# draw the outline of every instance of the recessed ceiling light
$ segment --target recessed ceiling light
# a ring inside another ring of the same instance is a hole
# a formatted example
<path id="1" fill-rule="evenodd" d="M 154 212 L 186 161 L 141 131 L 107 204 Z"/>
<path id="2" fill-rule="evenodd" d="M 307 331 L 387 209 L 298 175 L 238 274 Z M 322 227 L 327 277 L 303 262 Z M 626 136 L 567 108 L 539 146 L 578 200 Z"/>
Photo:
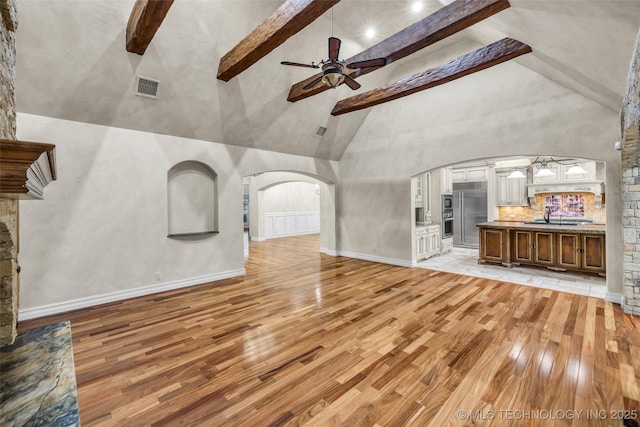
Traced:
<path id="1" fill-rule="evenodd" d="M 371 28 L 367 29 L 365 34 L 367 38 L 373 38 L 375 35 L 375 30 Z"/>
<path id="2" fill-rule="evenodd" d="M 412 7 L 412 11 L 418 13 L 416 12 L 420 12 L 423 8 L 423 4 L 421 1 L 417 1 L 413 3 Z"/>

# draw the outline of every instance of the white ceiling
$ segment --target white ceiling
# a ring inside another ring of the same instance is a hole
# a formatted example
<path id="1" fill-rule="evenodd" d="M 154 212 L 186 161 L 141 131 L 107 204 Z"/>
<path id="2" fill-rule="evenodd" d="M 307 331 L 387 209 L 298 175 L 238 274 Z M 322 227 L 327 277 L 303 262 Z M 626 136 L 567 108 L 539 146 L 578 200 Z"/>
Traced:
<path id="1" fill-rule="evenodd" d="M 226 83 L 215 79 L 220 58 L 283 2 L 267 0 L 176 0 L 143 57 L 125 51 L 125 28 L 135 0 L 18 0 L 19 25 L 17 36 L 17 111 L 34 114 L 334 160 L 339 159 L 368 114 L 368 109 L 336 117 L 329 116 L 335 102 L 354 93 L 344 86 L 292 104 L 286 100 L 291 85 L 313 74 L 313 69 L 280 66 L 280 61 L 311 62 L 325 58 L 331 28 L 330 11 L 237 77 Z M 640 23 L 640 0 L 511 0 L 511 7 L 461 33 L 357 80 L 364 86 L 358 93 L 407 75 L 410 70 L 426 68 L 509 35 L 532 46 L 534 52 L 515 61 L 615 111 L 619 111 L 626 84 L 628 70 Z M 343 40 L 340 58 L 348 58 L 442 7 L 438 0 L 427 0 L 421 14 L 410 12 L 411 0 L 342 0 L 334 9 L 334 34 Z M 157 101 L 133 95 L 136 74 L 161 81 Z M 373 25 L 379 33 L 373 40 L 365 39 L 364 30 Z M 319 125 L 329 127 L 323 138 L 313 136 Z"/>

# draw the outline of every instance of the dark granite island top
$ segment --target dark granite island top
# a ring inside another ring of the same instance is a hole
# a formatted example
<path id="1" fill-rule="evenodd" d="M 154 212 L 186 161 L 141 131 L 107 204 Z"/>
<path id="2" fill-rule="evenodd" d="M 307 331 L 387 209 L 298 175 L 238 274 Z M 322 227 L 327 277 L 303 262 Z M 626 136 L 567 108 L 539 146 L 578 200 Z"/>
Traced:
<path id="1" fill-rule="evenodd" d="M 555 231 L 570 232 L 584 234 L 605 234 L 605 224 L 565 224 L 561 225 L 551 224 L 534 224 L 522 222 L 506 221 L 494 221 L 477 224 L 477 227 L 504 229 L 515 229 L 535 231 Z"/>

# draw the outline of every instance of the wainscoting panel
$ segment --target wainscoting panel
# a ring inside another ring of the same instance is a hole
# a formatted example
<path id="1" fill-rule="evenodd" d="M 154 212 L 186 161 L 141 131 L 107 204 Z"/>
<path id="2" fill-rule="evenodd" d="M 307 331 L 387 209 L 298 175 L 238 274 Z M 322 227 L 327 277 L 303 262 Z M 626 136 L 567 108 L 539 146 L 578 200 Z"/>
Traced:
<path id="1" fill-rule="evenodd" d="M 293 236 L 298 235 L 320 233 L 320 211 L 314 211 L 312 212 L 288 212 L 266 213 L 264 218 L 265 230 L 265 238 L 272 238 Z"/>

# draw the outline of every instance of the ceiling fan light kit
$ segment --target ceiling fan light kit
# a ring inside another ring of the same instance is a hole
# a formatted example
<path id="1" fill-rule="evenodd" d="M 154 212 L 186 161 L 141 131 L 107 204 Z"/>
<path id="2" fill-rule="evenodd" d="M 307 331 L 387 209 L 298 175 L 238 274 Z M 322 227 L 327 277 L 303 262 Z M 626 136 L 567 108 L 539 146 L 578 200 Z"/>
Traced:
<path id="1" fill-rule="evenodd" d="M 322 68 L 322 74 L 304 86 L 303 89 L 307 90 L 312 88 L 321 82 L 325 85 L 334 89 L 341 84 L 344 83 L 353 90 L 359 89 L 362 86 L 354 80 L 354 78 L 345 72 L 345 67 L 352 70 L 358 70 L 364 68 L 375 68 L 384 66 L 387 62 L 387 58 L 379 58 L 348 63 L 339 59 L 339 55 L 341 43 L 340 39 L 331 35 L 328 40 L 328 59 L 322 60 L 317 64 L 314 63 L 308 64 L 286 61 L 280 63 L 284 65 L 312 68 Z M 332 11 L 332 33 L 333 35 L 333 9 Z M 357 71 L 353 73 L 355 75 Z"/>
<path id="2" fill-rule="evenodd" d="M 323 66 L 323 75 L 321 81 L 326 85 L 332 88 L 335 88 L 339 85 L 344 82 L 345 78 L 343 71 L 343 66 L 338 63 L 328 63 Z"/>

